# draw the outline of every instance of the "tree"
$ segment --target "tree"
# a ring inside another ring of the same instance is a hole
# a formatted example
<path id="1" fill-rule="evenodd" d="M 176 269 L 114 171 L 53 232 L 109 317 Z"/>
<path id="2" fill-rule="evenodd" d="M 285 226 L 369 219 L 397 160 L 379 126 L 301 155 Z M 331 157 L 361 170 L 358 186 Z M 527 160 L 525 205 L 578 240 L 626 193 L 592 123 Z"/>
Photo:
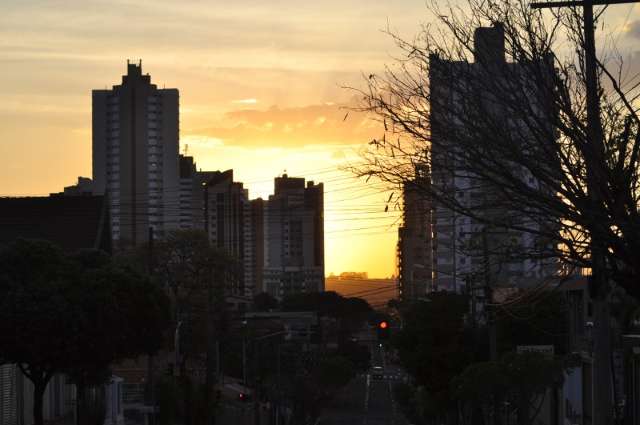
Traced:
<path id="1" fill-rule="evenodd" d="M 369 347 L 358 343 L 350 339 L 347 339 L 339 342 L 337 354 L 350 361 L 356 370 L 363 372 L 369 369 L 371 360 L 371 353 Z"/>
<path id="2" fill-rule="evenodd" d="M 493 417 L 508 417 L 515 414 L 518 425 L 528 425 L 532 423 L 539 413 L 547 391 L 562 384 L 564 367 L 562 361 L 546 357 L 539 353 L 525 353 L 519 354 L 511 352 L 506 354 L 498 361 L 481 362 L 472 364 L 451 382 L 451 393 L 462 402 L 463 417 L 477 415 L 481 410 Z"/>
<path id="3" fill-rule="evenodd" d="M 50 379 L 65 366 L 71 346 L 67 342 L 72 334 L 64 334 L 71 331 L 74 318 L 70 307 L 69 300 L 62 296 L 67 289 L 71 280 L 69 263 L 60 250 L 52 245 L 47 243 L 20 240 L 2 249 L 0 255 L 0 345 L 1 356 L 6 362 L 16 363 L 25 376 L 32 381 L 34 402 L 33 406 L 34 424 L 43 425 L 42 400 L 43 394 Z"/>
<path id="4" fill-rule="evenodd" d="M 157 350 L 161 343 L 168 312 L 166 299 L 161 291 L 132 270 L 116 266 L 103 253 L 87 252 L 71 255 L 63 252 L 51 243 L 20 239 L 0 249 L 0 357 L 19 366 L 22 371 L 34 384 L 34 401 L 33 412 L 35 425 L 43 425 L 42 398 L 48 382 L 55 373 L 67 373 L 78 386 L 78 394 L 81 399 L 87 385 L 102 384 L 109 375 L 108 367 L 113 362 Z"/>
<path id="5" fill-rule="evenodd" d="M 236 289 L 240 274 L 238 260 L 225 251 L 210 245 L 207 234 L 200 230 L 177 230 L 169 233 L 165 240 L 158 242 L 154 249 L 154 263 L 149 266 L 158 280 L 165 283 L 171 292 L 174 309 L 174 325 L 180 336 L 180 346 L 176 347 L 176 352 L 180 352 L 179 366 L 185 381 L 185 422 L 190 423 L 191 415 L 189 384 L 186 377 L 186 366 L 188 359 L 204 360 L 206 373 L 203 398 L 207 407 L 205 413 L 207 423 L 210 422 L 212 411 L 211 406 L 216 404 L 213 398 L 215 343 L 223 339 L 228 329 L 228 313 L 224 297 Z"/>
<path id="6" fill-rule="evenodd" d="M 88 250 L 69 256 L 76 267 L 76 279 L 68 293 L 76 319 L 74 325 L 77 339 L 70 341 L 74 348 L 74 353 L 64 371 L 77 386 L 77 423 L 82 423 L 85 415 L 85 403 L 86 389 L 103 384 L 110 378 L 110 365 L 114 362 L 143 355 L 152 355 L 162 347 L 170 316 L 169 301 L 163 290 L 155 283 L 144 277 L 128 266 L 114 262 L 104 252 Z M 88 335 L 93 341 L 89 344 Z"/>
<path id="7" fill-rule="evenodd" d="M 469 0 L 463 9 L 429 2 L 435 20 L 413 42 L 394 37 L 405 56 L 381 75 L 370 74 L 362 108 L 375 114 L 385 127 L 384 136 L 371 142 L 364 166 L 355 170 L 362 176 L 374 176 L 398 188 L 408 185 L 441 206 L 503 235 L 526 234 L 534 241 L 528 246 L 510 244 L 507 236 L 490 250 L 496 264 L 525 259 L 559 265 L 560 273 L 578 267 L 590 268 L 598 260 L 590 281 L 591 295 L 594 299 L 595 387 L 602 422 L 611 416 L 609 294 L 609 282 L 614 282 L 636 298 L 640 297 L 638 278 L 640 270 L 640 194 L 639 185 L 640 119 L 637 106 L 640 88 L 625 72 L 622 59 L 598 62 L 598 99 L 601 131 L 591 131 L 587 114 L 587 75 L 582 17 L 573 9 L 556 10 L 551 14 L 531 10 L 526 0 Z M 491 39 L 481 37 L 476 50 L 474 29 L 490 24 L 504 33 L 504 54 L 493 49 Z M 483 194 L 474 200 L 459 194 L 454 179 L 463 179 L 467 187 L 479 187 Z M 426 179 L 416 177 L 427 170 L 431 175 Z"/>
<path id="8" fill-rule="evenodd" d="M 593 152 L 587 143 L 586 122 L 584 59 L 580 18 L 570 11 L 559 11 L 550 18 L 530 9 L 528 2 L 500 0 L 481 1 L 469 0 L 465 9 L 441 7 L 433 1 L 430 8 L 436 20 L 413 43 L 394 37 L 406 57 L 382 75 L 370 75 L 362 108 L 375 114 L 386 127 L 385 136 L 371 142 L 363 167 L 356 170 L 362 175 L 377 177 L 397 187 L 407 184 L 440 204 L 461 214 L 497 228 L 512 228 L 552 241 L 518 254 L 556 258 L 571 266 L 590 267 L 590 235 L 595 232 L 605 240 L 608 250 L 607 272 L 630 293 L 640 294 L 640 290 L 634 282 L 640 263 L 638 215 L 640 203 L 639 181 L 640 119 L 635 101 L 640 94 L 640 87 L 626 84 L 621 72 L 610 71 L 617 65 L 599 63 L 599 70 L 605 81 L 599 92 L 604 132 L 602 143 L 603 152 Z M 416 166 L 421 165 L 470 180 L 469 185 L 481 185 L 496 191 L 495 196 L 467 203 L 446 184 L 429 184 L 416 178 Z M 504 30 L 506 62 L 496 64 L 493 55 L 475 57 L 474 30 L 489 23 Z M 589 201 L 586 162 L 595 166 L 603 203 L 594 206 Z M 567 38 L 573 48 L 566 54 L 556 54 L 557 45 Z M 485 213 L 498 208 L 512 212 L 505 217 Z M 448 66 L 458 62 L 467 66 Z M 550 221 L 554 226 L 540 226 Z M 443 86 L 448 94 L 443 98 Z"/>
<path id="9" fill-rule="evenodd" d="M 401 364 L 414 379 L 417 385 L 424 387 L 430 401 L 427 410 L 426 416 L 435 417 L 443 417 L 454 408 L 454 399 L 450 392 L 450 381 L 475 360 L 472 340 L 465 329 L 465 316 L 468 311 L 468 298 L 461 295 L 439 292 L 430 295 L 430 301 L 416 302 L 401 310 L 402 320 L 405 326 L 393 337 L 392 344 L 397 350 Z"/>
<path id="10" fill-rule="evenodd" d="M 498 352 L 503 353 L 516 350 L 518 345 L 553 345 L 555 354 L 562 355 L 567 353 L 567 346 L 569 338 L 569 325 L 568 321 L 569 313 L 568 303 L 563 294 L 555 291 L 546 291 L 536 294 L 531 294 L 526 291 L 521 291 L 515 295 L 508 298 L 496 307 L 496 326 L 498 330 Z"/>

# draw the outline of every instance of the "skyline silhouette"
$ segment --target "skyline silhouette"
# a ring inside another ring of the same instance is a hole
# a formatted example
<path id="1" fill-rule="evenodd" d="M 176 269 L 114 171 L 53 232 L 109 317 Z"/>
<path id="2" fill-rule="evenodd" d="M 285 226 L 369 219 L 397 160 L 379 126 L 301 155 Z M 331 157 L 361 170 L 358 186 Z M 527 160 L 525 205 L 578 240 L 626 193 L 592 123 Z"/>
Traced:
<path id="1" fill-rule="evenodd" d="M 361 0 L 306 5 L 286 0 L 275 2 L 242 1 L 229 5 L 204 5 L 196 1 L 178 4 L 142 2 L 95 3 L 71 2 L 61 8 L 54 2 L 42 4 L 7 1 L 1 22 L 4 91 L 0 108 L 0 193 L 4 196 L 49 194 L 74 183 L 78 176 L 91 176 L 91 89 L 110 87 L 122 73 L 127 59 L 140 60 L 159 86 L 180 88 L 180 152 L 195 156 L 201 169 L 216 170 L 234 169 L 235 176 L 249 188 L 251 198 L 266 197 L 271 191 L 273 178 L 284 173 L 325 183 L 326 274 L 363 270 L 373 277 L 384 277 L 395 273 L 395 248 L 399 211 L 383 213 L 389 194 L 381 192 L 379 185 L 358 181 L 339 169 L 347 162 L 357 160 L 358 148 L 381 133 L 371 122 L 351 111 L 345 121 L 346 107 L 355 105 L 354 93 L 341 86 L 362 87 L 363 74 L 380 71 L 396 50 L 392 38 L 380 31 L 387 27 L 409 37 L 417 32 L 421 23 L 430 21 L 422 0 L 388 1 L 372 3 Z M 607 10 L 606 26 L 618 36 L 621 48 L 633 47 L 639 36 L 640 7 Z"/>

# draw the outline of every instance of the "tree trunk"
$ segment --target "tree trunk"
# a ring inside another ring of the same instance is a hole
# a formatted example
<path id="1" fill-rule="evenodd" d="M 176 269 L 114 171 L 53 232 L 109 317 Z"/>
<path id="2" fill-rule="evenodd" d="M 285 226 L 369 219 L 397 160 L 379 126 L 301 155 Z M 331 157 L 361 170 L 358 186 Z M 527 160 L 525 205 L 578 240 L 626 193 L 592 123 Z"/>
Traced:
<path id="1" fill-rule="evenodd" d="M 502 401 L 501 397 L 497 395 L 494 395 L 493 400 L 493 424 L 496 425 L 502 425 L 502 417 L 501 413 Z"/>
<path id="2" fill-rule="evenodd" d="M 81 418 L 83 417 L 83 410 L 85 403 L 86 386 L 83 380 L 79 380 L 76 384 L 76 425 L 81 425 L 82 422 Z"/>
<path id="3" fill-rule="evenodd" d="M 33 396 L 33 411 L 34 425 L 43 425 L 43 399 L 44 393 L 46 389 L 47 382 L 43 379 L 33 381 L 34 385 Z"/>
<path id="4" fill-rule="evenodd" d="M 518 425 L 530 425 L 530 395 L 526 392 L 524 388 L 521 388 L 519 392 L 518 399 L 517 421 Z"/>
<path id="5" fill-rule="evenodd" d="M 192 397 L 191 384 L 190 380 L 186 375 L 186 366 L 183 366 L 182 374 L 181 376 L 183 384 L 184 392 L 184 425 L 192 425 Z"/>
<path id="6" fill-rule="evenodd" d="M 612 350 L 610 326 L 610 314 L 608 300 L 606 294 L 600 294 L 593 301 L 594 322 L 593 333 L 593 340 L 594 344 L 593 353 L 593 425 L 608 425 L 612 424 L 613 410 L 611 369 L 611 354 Z"/>

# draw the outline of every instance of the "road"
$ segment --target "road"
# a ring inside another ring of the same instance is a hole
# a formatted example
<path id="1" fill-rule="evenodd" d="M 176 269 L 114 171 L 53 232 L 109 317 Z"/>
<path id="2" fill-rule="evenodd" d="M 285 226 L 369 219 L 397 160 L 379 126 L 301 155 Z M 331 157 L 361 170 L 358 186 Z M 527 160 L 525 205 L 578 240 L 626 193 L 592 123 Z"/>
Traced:
<path id="1" fill-rule="evenodd" d="M 362 374 L 353 380 L 337 394 L 331 405 L 324 410 L 318 425 L 408 425 L 393 398 L 392 388 L 395 383 L 401 381 L 405 376 L 400 367 L 386 363 L 384 348 L 380 346 L 369 331 L 360 342 L 369 345 L 372 355 L 372 365 L 384 367 L 384 375 L 383 379 L 375 379 L 371 373 Z"/>

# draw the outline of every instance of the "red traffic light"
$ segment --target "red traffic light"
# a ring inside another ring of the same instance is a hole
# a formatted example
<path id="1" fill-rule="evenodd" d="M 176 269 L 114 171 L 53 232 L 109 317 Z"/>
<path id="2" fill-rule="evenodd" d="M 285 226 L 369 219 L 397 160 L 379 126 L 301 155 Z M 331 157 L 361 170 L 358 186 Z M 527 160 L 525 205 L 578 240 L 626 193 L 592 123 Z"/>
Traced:
<path id="1" fill-rule="evenodd" d="M 385 321 L 383 321 L 379 323 L 379 328 L 382 329 L 386 329 L 388 327 L 388 323 Z"/>

